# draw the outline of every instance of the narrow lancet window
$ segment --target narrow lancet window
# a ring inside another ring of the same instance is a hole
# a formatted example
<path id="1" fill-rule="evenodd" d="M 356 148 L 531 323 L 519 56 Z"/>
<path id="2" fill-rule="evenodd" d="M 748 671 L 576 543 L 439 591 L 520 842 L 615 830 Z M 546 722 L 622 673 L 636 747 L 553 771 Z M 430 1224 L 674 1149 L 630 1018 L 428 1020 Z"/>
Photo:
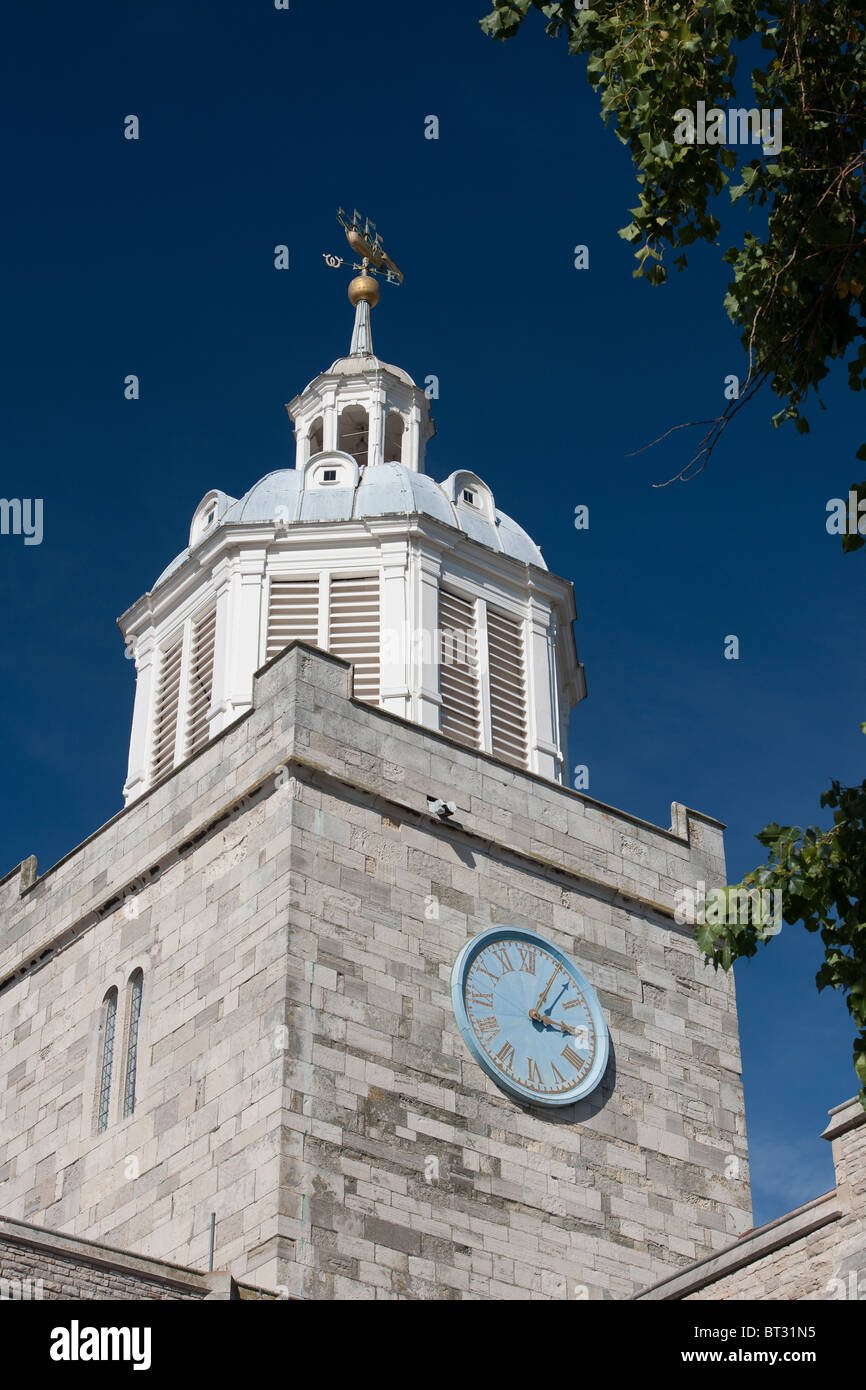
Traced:
<path id="1" fill-rule="evenodd" d="M 98 1114 L 98 1132 L 104 1132 L 108 1125 L 109 1115 L 112 1069 L 117 1009 L 117 990 L 113 987 L 106 996 L 103 1007 L 103 1035 Z"/>
<path id="2" fill-rule="evenodd" d="M 139 969 L 131 976 L 129 995 L 129 1022 L 127 1042 L 123 1111 L 125 1118 L 134 1114 L 136 1082 L 138 1038 L 143 986 L 143 973 Z"/>

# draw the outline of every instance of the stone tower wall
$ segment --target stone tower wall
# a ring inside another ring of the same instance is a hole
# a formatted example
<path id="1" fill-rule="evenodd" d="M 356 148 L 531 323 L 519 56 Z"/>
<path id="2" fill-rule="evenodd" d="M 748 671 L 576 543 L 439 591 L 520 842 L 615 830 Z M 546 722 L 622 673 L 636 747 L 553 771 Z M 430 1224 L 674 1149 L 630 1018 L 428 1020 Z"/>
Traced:
<path id="1" fill-rule="evenodd" d="M 216 1212 L 216 1267 L 291 1297 L 625 1298 L 682 1264 L 721 1249 L 751 1224 L 734 981 L 706 966 L 689 930 L 672 921 L 678 887 L 725 882 L 719 823 L 678 806 L 669 832 L 471 751 L 350 698 L 351 672 L 344 663 L 295 644 L 258 673 L 252 710 L 24 891 L 17 871 L 0 883 L 0 1094 L 3 1106 L 0 1168 L 5 1216 L 178 1263 L 205 1267 L 211 1212 Z M 504 1096 L 469 1057 L 449 1001 L 451 963 L 466 940 L 494 922 L 535 928 L 573 956 L 598 993 L 611 1029 L 612 1061 L 602 1087 L 576 1106 L 546 1114 Z M 105 1134 L 95 1133 L 102 999 L 112 983 L 120 990 L 112 1119 Z M 127 981 L 136 967 L 145 972 L 135 1115 L 120 1117 Z M 440 825 L 427 814 L 427 796 L 457 801 L 457 824 Z"/>

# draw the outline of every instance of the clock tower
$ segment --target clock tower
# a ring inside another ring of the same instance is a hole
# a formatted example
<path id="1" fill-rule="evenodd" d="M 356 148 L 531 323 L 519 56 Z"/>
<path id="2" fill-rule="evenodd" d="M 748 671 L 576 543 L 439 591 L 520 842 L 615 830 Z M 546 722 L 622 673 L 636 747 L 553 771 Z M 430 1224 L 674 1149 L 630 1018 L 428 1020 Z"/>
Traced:
<path id="1" fill-rule="evenodd" d="M 119 621 L 137 675 L 124 810 L 41 877 L 32 862 L 0 882 L 0 907 L 8 927 L 0 956 L 0 1054 L 6 1110 L 1 1154 L 8 1217 L 163 1260 L 205 1268 L 212 1229 L 215 1267 L 279 1295 L 303 1298 L 623 1299 L 727 1245 L 752 1224 L 733 978 L 711 970 L 674 911 L 681 889 L 725 883 L 722 825 L 675 802 L 669 826 L 656 826 L 567 787 L 567 719 L 586 689 L 574 645 L 572 584 L 549 572 L 537 544 L 497 506 L 485 462 L 456 455 L 427 472 L 433 426 L 426 397 L 406 371 L 374 356 L 370 318 L 381 277 L 398 274 L 367 223 L 346 225 L 361 267 L 349 290 L 356 310 L 350 349 L 290 402 L 295 457 L 235 498 L 213 487 L 192 515 L 188 545 Z"/>

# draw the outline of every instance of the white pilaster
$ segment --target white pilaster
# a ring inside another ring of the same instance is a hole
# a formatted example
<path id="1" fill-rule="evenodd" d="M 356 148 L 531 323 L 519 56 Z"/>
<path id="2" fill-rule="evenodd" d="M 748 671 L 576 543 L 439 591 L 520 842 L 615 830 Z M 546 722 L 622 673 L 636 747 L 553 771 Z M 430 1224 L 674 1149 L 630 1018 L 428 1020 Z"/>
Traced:
<path id="1" fill-rule="evenodd" d="M 331 575 L 329 570 L 322 570 L 319 577 L 318 598 L 318 621 L 317 644 L 323 651 L 328 651 L 330 644 L 330 604 L 331 592 L 330 585 Z"/>
<path id="2" fill-rule="evenodd" d="M 323 451 L 331 451 L 336 450 L 338 442 L 338 418 L 336 406 L 336 387 L 332 385 L 324 389 L 322 395 L 323 430 Z"/>
<path id="3" fill-rule="evenodd" d="M 422 419 L 420 406 L 417 401 L 413 400 L 409 413 L 407 426 L 404 431 L 402 453 L 402 461 L 409 470 L 416 472 L 423 472 L 423 444 L 421 439 Z"/>
<path id="4" fill-rule="evenodd" d="M 408 546 L 406 540 L 392 542 L 386 541 L 381 545 L 382 569 L 380 592 L 380 703 L 384 709 L 406 718 L 409 712 L 410 686 L 408 635 L 409 622 L 408 585 Z"/>
<path id="5" fill-rule="evenodd" d="M 228 700 L 229 662 L 230 651 L 229 634 L 230 596 L 232 569 L 232 563 L 227 557 L 218 562 L 213 571 L 213 582 L 216 599 L 216 614 L 212 698 L 209 713 L 209 738 L 214 736 L 231 720 Z"/>
<path id="6" fill-rule="evenodd" d="M 527 691 L 529 718 L 529 769 L 552 780 L 561 780 L 563 757 L 558 738 L 555 635 L 551 625 L 552 614 L 549 605 L 531 596 L 529 606 L 529 616 L 525 624 L 526 640 Z"/>
<path id="7" fill-rule="evenodd" d="M 136 684 L 127 779 L 123 791 L 125 802 L 130 802 L 146 790 L 149 780 L 149 733 L 153 693 L 154 661 L 155 646 L 153 629 L 149 628 L 126 648 L 133 651 L 136 671 Z"/>
<path id="8" fill-rule="evenodd" d="M 236 560 L 231 578 L 228 607 L 229 612 L 227 625 L 231 644 L 227 665 L 224 721 L 229 722 L 250 707 L 252 699 L 252 677 L 259 664 L 260 635 L 266 552 L 263 548 L 242 551 Z"/>
<path id="9" fill-rule="evenodd" d="M 383 388 L 377 388 L 370 396 L 368 411 L 368 464 L 380 464 L 384 458 L 385 395 Z"/>
<path id="10" fill-rule="evenodd" d="M 439 618 L 439 590 L 441 570 L 440 553 L 421 550 L 417 557 L 415 595 L 409 611 L 414 615 L 415 625 L 411 654 L 412 663 L 410 682 L 414 697 L 414 712 L 411 716 L 422 726 L 439 731 L 440 725 L 441 695 L 439 685 L 439 666 L 441 659 L 441 638 Z"/>

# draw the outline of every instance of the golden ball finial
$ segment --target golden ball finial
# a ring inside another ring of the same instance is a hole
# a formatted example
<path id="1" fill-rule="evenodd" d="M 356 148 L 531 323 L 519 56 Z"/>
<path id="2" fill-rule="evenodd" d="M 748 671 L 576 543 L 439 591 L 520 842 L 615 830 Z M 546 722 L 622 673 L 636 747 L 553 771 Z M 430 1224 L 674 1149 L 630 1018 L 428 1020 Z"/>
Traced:
<path id="1" fill-rule="evenodd" d="M 359 274 L 352 279 L 348 286 L 348 296 L 352 306 L 356 307 L 359 302 L 366 301 L 371 308 L 377 305 L 380 295 L 380 287 L 377 280 L 373 277 L 365 274 Z"/>

